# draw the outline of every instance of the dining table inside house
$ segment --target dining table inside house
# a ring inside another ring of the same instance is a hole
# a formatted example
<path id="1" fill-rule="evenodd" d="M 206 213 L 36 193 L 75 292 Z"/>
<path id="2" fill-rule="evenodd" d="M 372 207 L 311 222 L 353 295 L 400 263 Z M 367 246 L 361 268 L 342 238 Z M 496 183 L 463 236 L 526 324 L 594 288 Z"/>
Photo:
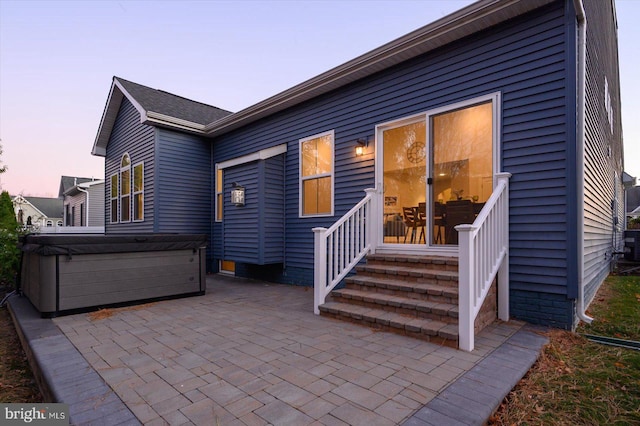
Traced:
<path id="1" fill-rule="evenodd" d="M 433 229 L 432 244 L 458 244 L 458 233 L 454 227 L 461 224 L 472 224 L 484 206 L 485 202 L 478 202 L 468 199 L 434 202 L 432 222 Z M 395 236 L 398 242 L 402 235 L 404 243 L 419 244 L 426 241 L 425 227 L 428 223 L 426 203 L 422 202 L 415 206 L 408 206 L 402 207 L 402 215 L 398 212 L 391 212 L 385 213 L 384 224 L 385 237 Z"/>

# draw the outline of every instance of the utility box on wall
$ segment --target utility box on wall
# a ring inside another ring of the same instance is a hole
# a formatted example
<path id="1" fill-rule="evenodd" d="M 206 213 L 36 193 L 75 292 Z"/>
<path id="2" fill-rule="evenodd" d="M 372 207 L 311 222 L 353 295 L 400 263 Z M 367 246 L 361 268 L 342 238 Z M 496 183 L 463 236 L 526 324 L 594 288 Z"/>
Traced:
<path id="1" fill-rule="evenodd" d="M 223 217 L 223 251 L 225 260 L 260 265 L 280 263 L 284 262 L 284 154 L 243 164 L 225 169 L 225 193 Z M 237 203 L 238 199 L 232 199 L 232 195 L 237 196 L 236 192 L 241 186 L 244 193 L 244 204 Z"/>

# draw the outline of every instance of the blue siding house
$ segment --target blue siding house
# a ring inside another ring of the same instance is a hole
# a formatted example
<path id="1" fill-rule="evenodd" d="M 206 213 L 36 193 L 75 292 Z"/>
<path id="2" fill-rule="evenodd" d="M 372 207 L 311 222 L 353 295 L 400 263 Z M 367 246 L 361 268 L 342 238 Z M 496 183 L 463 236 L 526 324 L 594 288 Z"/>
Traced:
<path id="1" fill-rule="evenodd" d="M 197 118 L 184 116 L 185 107 L 193 102 L 115 77 L 92 153 L 105 157 L 107 232 L 205 232 L 210 235 L 209 269 L 283 283 L 332 287 L 353 272 L 352 266 L 377 257 L 403 257 L 415 263 L 428 258 L 460 259 L 460 285 L 480 288 L 479 305 L 488 297 L 498 298 L 498 316 L 571 329 L 586 317 L 585 310 L 622 248 L 623 204 L 623 159 L 615 6 L 613 0 L 482 0 L 235 114 L 199 103 Z M 244 203 L 232 203 L 230 192 L 239 186 L 244 189 Z M 468 309 L 460 305 L 461 321 Z M 123 180 L 134 183 L 123 191 Z M 161 111 L 154 106 L 175 106 Z"/>

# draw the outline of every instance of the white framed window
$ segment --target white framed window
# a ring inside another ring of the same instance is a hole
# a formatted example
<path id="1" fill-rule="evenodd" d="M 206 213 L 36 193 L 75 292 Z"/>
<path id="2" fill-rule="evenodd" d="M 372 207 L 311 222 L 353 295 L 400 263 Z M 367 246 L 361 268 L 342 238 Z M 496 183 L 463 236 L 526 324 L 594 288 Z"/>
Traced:
<path id="1" fill-rule="evenodd" d="M 57 226 L 63 226 L 63 222 L 60 220 L 59 219 L 56 223 Z"/>
<path id="2" fill-rule="evenodd" d="M 118 223 L 118 211 L 119 190 L 118 192 L 119 186 L 119 181 L 118 177 L 120 176 L 116 173 L 110 176 L 110 186 L 111 184 L 110 193 L 110 223 Z"/>
<path id="3" fill-rule="evenodd" d="M 51 220 L 47 220 L 46 223 L 46 227 L 51 227 L 53 226 L 53 222 Z"/>
<path id="4" fill-rule="evenodd" d="M 215 197 L 215 221 L 220 223 L 223 219 L 223 169 L 216 165 L 216 179 L 215 186 L 216 190 Z"/>
<path id="5" fill-rule="evenodd" d="M 126 153 L 123 154 L 120 166 L 120 222 L 131 222 L 131 163 L 129 155 Z"/>
<path id="6" fill-rule="evenodd" d="M 133 168 L 133 221 L 144 221 L 144 165 L 142 162 L 134 165 Z"/>
<path id="7" fill-rule="evenodd" d="M 326 132 L 305 138 L 299 140 L 300 159 L 299 186 L 299 217 L 330 216 L 334 215 L 334 130 Z"/>

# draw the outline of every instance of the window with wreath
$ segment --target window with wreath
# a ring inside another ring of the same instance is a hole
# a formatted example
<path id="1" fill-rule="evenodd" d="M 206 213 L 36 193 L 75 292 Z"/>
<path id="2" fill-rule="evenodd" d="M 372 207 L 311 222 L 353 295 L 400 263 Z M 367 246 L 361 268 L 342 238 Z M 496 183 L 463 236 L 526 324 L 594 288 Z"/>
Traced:
<path id="1" fill-rule="evenodd" d="M 333 158 L 334 132 L 330 131 L 300 140 L 300 216 L 324 216 L 333 215 L 333 175 L 334 171 Z"/>

